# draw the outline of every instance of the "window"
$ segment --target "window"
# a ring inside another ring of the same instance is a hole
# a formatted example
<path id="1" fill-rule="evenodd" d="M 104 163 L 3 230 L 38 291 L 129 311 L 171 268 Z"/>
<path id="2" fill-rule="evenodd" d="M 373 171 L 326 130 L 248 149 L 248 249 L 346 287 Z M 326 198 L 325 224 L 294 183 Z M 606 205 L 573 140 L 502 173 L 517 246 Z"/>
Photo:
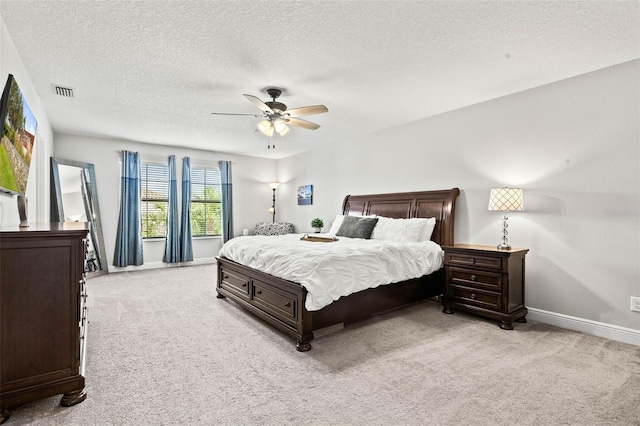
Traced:
<path id="1" fill-rule="evenodd" d="M 192 237 L 205 236 L 219 236 L 222 232 L 222 214 L 220 172 L 216 169 L 191 168 L 191 217 Z"/>
<path id="2" fill-rule="evenodd" d="M 166 231 L 168 203 L 168 190 L 169 186 L 168 165 L 143 164 L 141 166 L 141 190 L 142 212 L 142 235 L 144 239 L 155 238 L 166 238 Z"/>

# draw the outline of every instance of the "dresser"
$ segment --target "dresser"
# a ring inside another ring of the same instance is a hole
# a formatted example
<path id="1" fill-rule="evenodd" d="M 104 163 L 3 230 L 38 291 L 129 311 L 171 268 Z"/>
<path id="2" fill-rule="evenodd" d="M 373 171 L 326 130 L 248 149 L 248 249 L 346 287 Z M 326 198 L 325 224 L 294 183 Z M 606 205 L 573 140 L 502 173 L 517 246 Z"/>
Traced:
<path id="1" fill-rule="evenodd" d="M 85 400 L 84 355 L 86 351 L 86 284 L 84 270 L 88 227 L 86 223 L 48 223 L 44 224 L 33 224 L 27 228 L 0 229 L 0 423 L 5 421 L 10 413 L 9 408 L 34 400 L 62 394 L 61 405 L 72 406 Z"/>
<path id="2" fill-rule="evenodd" d="M 459 311 L 475 314 L 500 321 L 500 328 L 507 330 L 513 330 L 513 321 L 526 322 L 525 291 L 525 259 L 528 249 L 516 248 L 509 250 L 499 250 L 494 246 L 484 246 L 465 244 L 450 246 L 443 246 L 446 280 L 443 300 L 444 312 L 449 314 Z"/>

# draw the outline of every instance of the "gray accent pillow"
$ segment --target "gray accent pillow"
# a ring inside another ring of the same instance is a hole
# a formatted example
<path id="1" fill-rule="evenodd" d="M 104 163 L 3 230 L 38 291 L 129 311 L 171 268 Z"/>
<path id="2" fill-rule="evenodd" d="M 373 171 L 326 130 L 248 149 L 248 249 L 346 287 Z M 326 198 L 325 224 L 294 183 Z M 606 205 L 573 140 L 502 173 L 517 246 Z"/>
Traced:
<path id="1" fill-rule="evenodd" d="M 345 216 L 341 225 L 336 234 L 336 236 L 342 236 L 352 238 L 370 239 L 373 230 L 379 218 Z"/>

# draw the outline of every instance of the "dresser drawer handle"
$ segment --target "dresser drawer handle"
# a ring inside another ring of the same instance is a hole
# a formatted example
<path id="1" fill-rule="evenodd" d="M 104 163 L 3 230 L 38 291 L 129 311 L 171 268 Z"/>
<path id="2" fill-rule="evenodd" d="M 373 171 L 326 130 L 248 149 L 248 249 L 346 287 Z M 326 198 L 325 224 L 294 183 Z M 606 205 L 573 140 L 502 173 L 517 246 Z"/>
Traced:
<path id="1" fill-rule="evenodd" d="M 476 281 L 477 278 L 476 275 L 471 275 L 470 279 L 472 280 L 470 281 Z"/>
<path id="2" fill-rule="evenodd" d="M 475 258 L 471 258 L 470 261 L 471 264 L 475 264 L 476 263 L 476 259 Z"/>
<path id="3" fill-rule="evenodd" d="M 291 305 L 291 303 L 290 302 L 286 302 L 284 306 L 286 307 L 290 307 Z"/>
<path id="4" fill-rule="evenodd" d="M 242 287 L 246 287 L 247 285 L 246 281 L 245 283 L 242 283 Z"/>
<path id="5" fill-rule="evenodd" d="M 476 298 L 476 294 L 474 293 L 471 294 L 471 299 L 475 300 Z"/>
<path id="6" fill-rule="evenodd" d="M 224 275 L 223 278 L 224 280 L 225 278 L 225 280 L 229 278 L 229 276 L 228 275 Z"/>
<path id="7" fill-rule="evenodd" d="M 256 293 L 257 294 L 262 294 L 262 291 L 261 290 L 257 290 Z"/>

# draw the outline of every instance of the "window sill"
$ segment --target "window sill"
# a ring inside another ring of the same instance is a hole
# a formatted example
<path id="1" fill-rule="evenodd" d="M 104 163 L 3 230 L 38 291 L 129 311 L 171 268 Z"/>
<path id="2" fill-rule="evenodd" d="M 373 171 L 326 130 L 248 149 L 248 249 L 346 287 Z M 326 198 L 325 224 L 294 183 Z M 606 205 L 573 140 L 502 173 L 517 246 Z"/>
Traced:
<path id="1" fill-rule="evenodd" d="M 215 239 L 222 239 L 222 236 L 218 235 L 214 236 L 193 236 L 192 239 L 194 240 Z M 143 242 L 165 242 L 167 238 L 163 237 L 158 237 L 156 238 L 145 238 L 144 237 Z"/>

